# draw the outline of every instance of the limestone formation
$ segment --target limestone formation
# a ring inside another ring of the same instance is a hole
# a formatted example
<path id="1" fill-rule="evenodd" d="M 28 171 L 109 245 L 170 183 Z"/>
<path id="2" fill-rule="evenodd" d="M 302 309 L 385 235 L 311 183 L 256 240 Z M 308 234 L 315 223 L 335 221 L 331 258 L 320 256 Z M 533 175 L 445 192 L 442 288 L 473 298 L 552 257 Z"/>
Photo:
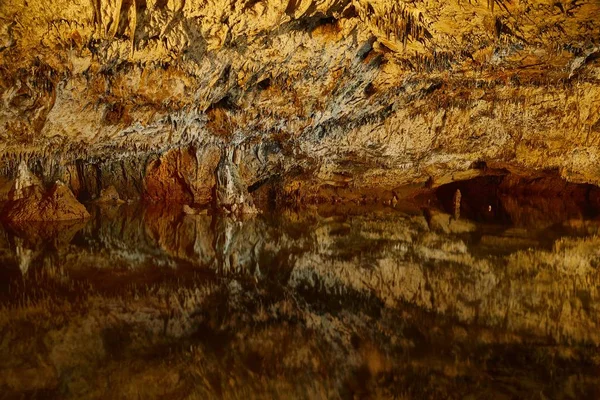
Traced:
<path id="1" fill-rule="evenodd" d="M 453 201 L 453 207 L 454 205 L 453 215 L 454 219 L 458 219 L 460 218 L 461 200 L 462 196 L 461 192 L 458 188 L 454 194 Z"/>
<path id="2" fill-rule="evenodd" d="M 9 199 L 4 205 L 2 212 L 2 218 L 7 221 L 12 222 L 37 221 L 59 221 L 84 219 L 90 216 L 85 207 L 79 203 L 69 188 L 60 181 L 55 182 L 47 191 L 39 179 L 30 172 L 26 164 L 21 162 L 17 178 L 9 194 Z"/>
<path id="3" fill-rule="evenodd" d="M 238 148 L 227 147 L 222 151 L 220 160 L 215 171 L 216 178 L 215 195 L 215 206 L 218 211 L 234 214 L 253 214 L 257 212 L 252 198 L 248 192 L 247 186 L 243 182 L 239 172 L 240 162 L 240 154 Z"/>
<path id="4" fill-rule="evenodd" d="M 0 393 L 2 398 L 403 398 L 598 398 L 600 359 L 600 223 L 600 0 L 0 0 L 0 219 Z M 121 202 L 129 204 L 91 208 L 93 219 L 80 201 Z M 257 211 L 282 205 L 280 212 L 265 216 Z"/>
<path id="5" fill-rule="evenodd" d="M 278 195 L 301 201 L 386 197 L 406 185 L 440 184 L 483 174 L 482 165 L 531 176 L 542 170 L 552 171 L 572 182 L 599 184 L 600 90 L 599 44 L 600 4 L 596 1 L 498 1 L 422 0 L 411 2 L 384 0 L 234 1 L 66 1 L 17 0 L 0 3 L 0 165 L 7 176 L 13 178 L 20 159 L 42 164 L 46 182 L 62 179 L 84 197 L 95 198 L 101 188 L 114 184 L 122 195 L 200 204 L 209 202 L 216 160 L 214 150 L 227 143 L 243 144 L 244 164 L 239 171 L 247 185 L 271 184 Z M 174 152 L 197 155 L 176 157 L 177 163 L 159 167 L 155 160 Z"/>
<path id="6" fill-rule="evenodd" d="M 19 165 L 17 172 L 17 176 L 9 193 L 8 199 L 11 201 L 16 201 L 24 198 L 41 187 L 42 183 L 40 179 L 31 173 L 26 163 L 23 160 Z"/>

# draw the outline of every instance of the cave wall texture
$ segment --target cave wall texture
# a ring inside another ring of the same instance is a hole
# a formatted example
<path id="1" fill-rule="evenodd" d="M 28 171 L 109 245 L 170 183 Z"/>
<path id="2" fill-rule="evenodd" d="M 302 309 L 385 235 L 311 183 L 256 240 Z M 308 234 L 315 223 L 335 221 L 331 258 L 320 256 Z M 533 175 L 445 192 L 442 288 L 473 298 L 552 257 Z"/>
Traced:
<path id="1" fill-rule="evenodd" d="M 529 177 L 550 173 L 574 182 L 600 184 L 600 0 L 418 0 L 412 1 L 392 0 L 5 0 L 0 2 L 0 163 L 6 183 L 13 179 L 22 160 L 47 183 L 61 179 L 82 199 L 95 199 L 103 188 L 114 185 L 122 197 L 202 203 L 209 200 L 220 153 L 225 146 L 241 151 L 240 176 L 253 190 L 266 183 L 289 198 L 304 200 L 336 197 L 355 198 L 400 192 L 400 186 L 434 186 L 500 169 Z"/>

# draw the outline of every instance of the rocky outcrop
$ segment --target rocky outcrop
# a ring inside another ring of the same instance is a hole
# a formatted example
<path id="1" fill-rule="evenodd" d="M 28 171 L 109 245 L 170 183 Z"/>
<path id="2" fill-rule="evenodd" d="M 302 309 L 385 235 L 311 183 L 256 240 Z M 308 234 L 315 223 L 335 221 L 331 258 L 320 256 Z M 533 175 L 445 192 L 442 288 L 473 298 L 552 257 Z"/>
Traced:
<path id="1" fill-rule="evenodd" d="M 9 195 L 9 199 L 4 206 L 2 213 L 2 218 L 10 222 L 37 221 L 59 221 L 85 219 L 90 216 L 86 209 L 75 197 L 68 187 L 59 181 L 53 184 L 50 188 L 46 190 L 39 179 L 30 172 L 25 163 L 20 163 L 19 170 L 17 178 Z"/>

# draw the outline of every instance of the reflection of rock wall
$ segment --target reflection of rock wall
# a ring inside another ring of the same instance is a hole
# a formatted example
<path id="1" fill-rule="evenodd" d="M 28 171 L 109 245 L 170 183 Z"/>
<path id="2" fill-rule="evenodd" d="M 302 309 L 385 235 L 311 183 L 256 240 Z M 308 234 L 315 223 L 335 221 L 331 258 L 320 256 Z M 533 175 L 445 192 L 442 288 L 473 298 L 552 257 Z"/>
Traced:
<path id="1" fill-rule="evenodd" d="M 340 395 L 387 398 L 401 392 L 414 399 L 473 395 L 477 397 L 496 398 L 507 394 L 528 398 L 543 392 L 592 397 L 598 384 L 596 348 L 599 344 L 598 237 L 562 238 L 550 249 L 521 250 L 497 256 L 479 254 L 473 238 L 480 226 L 433 215 L 428 223 L 426 217 L 393 212 L 356 216 L 322 216 L 317 213 L 259 216 L 246 220 L 174 214 L 167 208 L 142 210 L 123 205 L 113 209 L 93 210 L 93 218 L 73 236 L 60 239 L 56 231 L 39 240 L 33 232 L 0 233 L 0 260 L 7 252 L 27 256 L 20 248 L 37 254 L 23 276 L 10 280 L 11 292 L 1 293 L 8 307 L 0 307 L 3 345 L 0 349 L 0 390 L 11 395 L 39 389 L 49 396 L 65 398 L 162 397 L 273 397 L 335 397 Z M 560 365 L 548 379 L 549 360 Z"/>
<path id="2" fill-rule="evenodd" d="M 496 246 L 500 251 L 505 244 L 501 236 L 483 236 L 480 244 L 484 252 L 476 251 L 470 241 L 478 226 L 450 220 L 449 227 L 431 223 L 432 231 L 423 217 L 397 214 L 390 216 L 339 218 L 280 216 L 276 221 L 260 217 L 242 220 L 225 217 L 189 216 L 158 209 L 142 212 L 131 207 L 122 206 L 110 217 L 105 209 L 81 231 L 87 245 L 79 247 L 68 244 L 79 227 L 74 227 L 71 234 L 60 240 L 49 231 L 44 240 L 37 237 L 45 230 L 16 231 L 26 239 L 20 249 L 35 253 L 38 264 L 44 259 L 45 243 L 52 241 L 59 257 L 48 260 L 60 266 L 62 257 L 70 257 L 66 267 L 123 268 L 133 270 L 162 265 L 176 266 L 181 263 L 229 276 L 275 282 L 294 291 L 308 287 L 323 295 L 350 296 L 358 295 L 378 299 L 389 308 L 410 304 L 426 310 L 456 318 L 466 323 L 475 323 L 562 340 L 600 344 L 598 325 L 599 301 L 596 245 L 598 241 L 595 236 L 584 239 L 559 239 L 551 250 L 511 248 L 511 252 L 491 256 Z M 507 240 L 521 240 L 525 247 L 537 243 L 537 237 L 527 237 L 522 232 L 517 239 L 509 236 Z"/>
<path id="3" fill-rule="evenodd" d="M 205 215 L 185 216 L 178 212 L 173 213 L 166 210 L 159 213 L 156 211 L 146 213 L 145 224 L 145 228 L 149 237 L 151 237 L 155 244 L 166 252 L 169 256 L 188 261 L 194 264 L 204 266 L 211 264 L 215 257 L 213 244 L 214 236 L 214 232 L 211 226 L 211 217 Z"/>
<path id="4" fill-rule="evenodd" d="M 255 214 L 256 211 L 252 197 L 248 194 L 248 186 L 242 179 L 240 173 L 240 164 L 241 152 L 239 149 L 229 147 L 222 150 L 220 159 L 215 172 L 216 181 L 214 205 L 217 212 L 236 215 Z"/>
<path id="5" fill-rule="evenodd" d="M 358 218 L 352 222 L 352 232 L 362 232 L 350 241 L 325 233 L 319 237 L 321 252 L 306 252 L 295 263 L 290 283 L 294 287 L 317 284 L 327 293 L 336 293 L 351 290 L 368 297 L 375 296 L 391 306 L 410 304 L 441 314 L 453 316 L 466 323 L 476 323 L 563 340 L 600 344 L 599 324 L 600 276 L 595 265 L 599 256 L 593 247 L 600 244 L 596 238 L 562 241 L 557 242 L 553 251 L 531 250 L 520 251 L 509 256 L 484 258 L 472 256 L 463 240 L 432 232 L 424 232 L 422 224 L 413 218 L 400 223 L 403 229 L 398 233 L 398 223 L 370 222 Z M 352 243 L 362 246 L 355 253 L 339 259 L 352 248 Z"/>

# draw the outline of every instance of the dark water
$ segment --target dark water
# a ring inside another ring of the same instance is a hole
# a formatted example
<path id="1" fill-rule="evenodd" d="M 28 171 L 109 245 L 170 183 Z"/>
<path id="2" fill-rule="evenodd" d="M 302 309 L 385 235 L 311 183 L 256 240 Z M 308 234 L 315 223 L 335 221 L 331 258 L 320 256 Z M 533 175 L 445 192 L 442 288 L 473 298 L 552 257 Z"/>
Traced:
<path id="1" fill-rule="evenodd" d="M 465 216 L 457 220 L 440 210 L 398 206 L 394 209 L 318 209 L 262 215 L 242 221 L 213 216 L 185 216 L 167 207 L 124 206 L 94 210 L 93 219 L 85 223 L 7 226 L 0 230 L 0 398 L 341 398 L 572 399 L 600 397 L 600 303 L 599 291 L 600 223 L 574 208 L 551 218 L 536 218 L 522 206 L 503 206 L 500 217 L 487 218 L 485 202 L 463 206 Z"/>

